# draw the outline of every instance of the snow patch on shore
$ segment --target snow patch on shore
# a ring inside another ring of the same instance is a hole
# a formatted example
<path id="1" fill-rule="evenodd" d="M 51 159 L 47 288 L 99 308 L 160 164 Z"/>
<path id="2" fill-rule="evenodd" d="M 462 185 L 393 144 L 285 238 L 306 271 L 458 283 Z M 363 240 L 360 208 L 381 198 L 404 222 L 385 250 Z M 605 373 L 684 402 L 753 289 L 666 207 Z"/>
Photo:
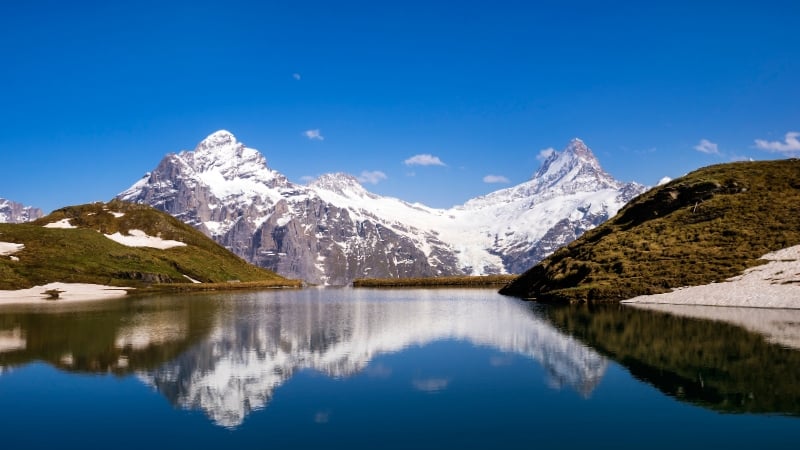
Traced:
<path id="1" fill-rule="evenodd" d="M 147 247 L 161 249 L 167 249 L 175 247 L 187 246 L 185 243 L 173 240 L 165 240 L 159 237 L 148 236 L 144 231 L 133 229 L 129 231 L 129 235 L 123 235 L 119 232 L 110 235 L 106 234 L 103 235 L 116 242 L 129 247 Z"/>
<path id="2" fill-rule="evenodd" d="M 800 309 L 800 245 L 765 254 L 762 258 L 769 263 L 747 269 L 743 274 L 729 279 L 724 282 L 698 286 L 680 288 L 669 293 L 641 296 L 622 301 L 622 303 L 637 306 L 645 304 L 691 305 L 762 308 Z"/>
<path id="3" fill-rule="evenodd" d="M 127 295 L 127 290 L 133 288 L 124 288 L 109 286 L 90 284 L 68 283 L 55 282 L 40 286 L 36 286 L 28 289 L 0 291 L 0 305 L 19 304 L 59 304 L 77 302 L 92 300 L 102 300 L 121 297 Z M 50 300 L 46 299 L 47 295 L 43 294 L 45 291 L 54 289 L 61 291 L 58 300 Z"/>
<path id="4" fill-rule="evenodd" d="M 202 282 L 192 278 L 185 274 L 182 275 L 191 282 L 196 284 L 200 284 Z"/>

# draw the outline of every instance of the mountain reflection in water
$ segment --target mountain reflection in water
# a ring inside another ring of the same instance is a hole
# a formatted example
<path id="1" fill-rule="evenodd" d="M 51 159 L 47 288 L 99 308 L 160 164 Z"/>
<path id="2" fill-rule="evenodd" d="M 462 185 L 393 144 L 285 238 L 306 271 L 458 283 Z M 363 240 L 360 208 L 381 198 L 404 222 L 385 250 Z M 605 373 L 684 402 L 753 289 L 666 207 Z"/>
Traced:
<path id="1" fill-rule="evenodd" d="M 346 377 L 364 370 L 376 356 L 441 340 L 457 340 L 535 359 L 546 369 L 553 385 L 570 387 L 587 396 L 601 379 L 607 367 L 606 359 L 578 341 L 561 333 L 546 321 L 534 315 L 528 305 L 481 290 L 415 291 L 379 291 L 340 289 L 279 293 L 266 297 L 252 296 L 225 305 L 208 336 L 174 359 L 153 370 L 139 372 L 139 377 L 181 407 L 202 410 L 217 424 L 227 427 L 238 426 L 250 412 L 266 406 L 277 388 L 302 369 L 312 369 L 333 377 Z M 436 390 L 431 380 L 421 380 L 423 390 Z M 447 380 L 433 380 L 441 384 Z"/>
<path id="2" fill-rule="evenodd" d="M 503 297 L 490 290 L 453 289 L 431 290 L 307 289 L 256 293 L 234 293 L 135 298 L 90 305 L 0 309 L 0 388 L 9 388 L 17 370 L 41 361 L 60 369 L 59 380 L 79 381 L 87 377 L 71 377 L 71 373 L 114 374 L 139 386 L 140 379 L 181 409 L 200 411 L 218 426 L 237 429 L 252 411 L 268 407 L 277 391 L 287 392 L 289 400 L 280 404 L 277 396 L 269 413 L 284 414 L 288 406 L 310 400 L 287 383 L 293 378 L 304 386 L 325 386 L 361 393 L 377 403 L 398 395 L 404 399 L 410 389 L 435 396 L 425 405 L 458 405 L 474 396 L 536 386 L 543 372 L 550 387 L 566 387 L 588 399 L 570 407 L 568 415 L 607 408 L 610 391 L 623 396 L 643 382 L 679 402 L 728 413 L 800 415 L 800 386 L 794 376 L 800 368 L 800 350 L 786 347 L 796 342 L 797 319 L 785 312 L 706 309 L 667 313 L 615 305 L 596 307 L 553 307 Z M 550 398 L 546 386 L 519 397 L 523 410 L 540 408 L 548 414 L 564 405 L 565 397 Z M 609 365 L 610 357 L 636 379 L 612 377 L 600 385 Z M 515 365 L 513 379 L 522 383 L 504 386 L 496 375 Z M 326 423 L 331 415 L 326 406 L 314 412 L 314 423 Z M 643 408 L 657 402 L 663 409 L 663 394 L 640 398 Z M 299 374 L 303 370 L 324 374 L 322 385 Z M 401 387 L 393 373 L 403 373 L 409 383 Z M 365 374 L 333 385 L 326 377 L 345 378 Z M 516 365 L 518 358 L 535 361 L 536 365 Z M 386 390 L 371 396 L 375 381 Z M 461 382 L 468 369 L 473 388 Z M 441 370 L 427 371 L 433 359 Z M 477 354 L 486 359 L 472 366 Z M 480 373 L 488 362 L 492 372 Z M 541 395 L 557 402 L 548 404 Z"/>

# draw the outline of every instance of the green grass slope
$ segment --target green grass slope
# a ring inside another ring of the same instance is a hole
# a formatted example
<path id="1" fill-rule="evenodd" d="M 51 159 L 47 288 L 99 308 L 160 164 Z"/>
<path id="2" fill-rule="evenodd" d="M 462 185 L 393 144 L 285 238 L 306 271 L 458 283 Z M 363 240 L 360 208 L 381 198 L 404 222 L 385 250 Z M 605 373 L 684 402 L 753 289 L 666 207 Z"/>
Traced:
<path id="1" fill-rule="evenodd" d="M 93 283 L 120 286 L 140 287 L 167 284 L 182 285 L 193 284 L 184 275 L 204 283 L 257 282 L 266 285 L 298 285 L 297 281 L 286 279 L 270 271 L 251 265 L 196 230 L 169 215 L 147 206 L 114 201 L 109 203 L 98 203 L 62 208 L 34 222 L 26 224 L 0 224 L 0 242 L 24 244 L 24 248 L 13 255 L 0 256 L 0 290 L 27 288 L 52 282 Z M 129 234 L 129 230 L 140 230 L 151 236 L 183 242 L 186 246 L 163 249 L 124 246 L 103 235 L 116 233 Z M 56 222 L 63 219 L 70 219 L 73 229 L 45 228 L 46 224 Z"/>
<path id="2" fill-rule="evenodd" d="M 613 302 L 639 295 L 661 293 L 678 287 L 705 284 L 735 276 L 747 268 L 759 264 L 759 258 L 768 252 L 800 244 L 800 159 L 729 163 L 703 168 L 651 190 L 634 199 L 613 218 L 547 258 L 501 289 L 502 294 L 545 301 L 572 302 Z"/>

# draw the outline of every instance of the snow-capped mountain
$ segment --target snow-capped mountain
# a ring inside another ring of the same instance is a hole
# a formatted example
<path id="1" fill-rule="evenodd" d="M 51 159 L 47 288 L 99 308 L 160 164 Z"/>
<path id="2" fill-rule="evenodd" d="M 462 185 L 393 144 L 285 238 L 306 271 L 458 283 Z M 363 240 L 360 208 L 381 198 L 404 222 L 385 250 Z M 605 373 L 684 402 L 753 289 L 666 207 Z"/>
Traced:
<path id="1" fill-rule="evenodd" d="M 452 298 L 409 301 L 399 292 L 377 301 L 361 297 L 358 291 L 341 292 L 341 297 L 309 298 L 299 302 L 297 296 L 272 296 L 270 303 L 245 301 L 236 302 L 232 307 L 243 312 L 221 316 L 208 336 L 175 359 L 154 369 L 137 372 L 139 378 L 159 391 L 173 403 L 183 408 L 203 411 L 218 425 L 235 428 L 253 411 L 267 407 L 275 392 L 299 371 L 311 369 L 339 379 L 370 369 L 370 363 L 378 356 L 443 340 L 456 340 L 537 361 L 545 369 L 551 386 L 566 387 L 588 396 L 601 381 L 607 368 L 607 359 L 576 339 L 563 333 L 520 303 L 504 297 L 488 302 L 484 293 L 469 291 L 455 291 Z M 135 336 L 149 336 L 152 324 L 142 323 L 143 330 L 129 329 L 128 334 Z"/>
<path id="2" fill-rule="evenodd" d="M 20 204 L 6 199 L 0 198 L 0 223 L 22 223 L 32 221 L 43 216 L 44 215 L 41 209 Z"/>
<path id="3" fill-rule="evenodd" d="M 224 130 L 211 134 L 193 150 L 167 155 L 154 170 L 117 197 L 123 200 L 149 204 L 193 225 L 245 259 L 289 277 L 304 279 L 311 283 L 342 285 L 360 277 L 400 277 L 466 274 L 521 273 L 559 247 L 614 215 L 627 201 L 645 190 L 636 183 L 622 184 L 603 171 L 590 149 L 577 138 L 562 152 L 553 152 L 528 182 L 474 199 L 451 209 L 436 209 L 370 193 L 348 174 L 327 174 L 306 185 L 295 184 L 268 167 L 262 154 L 239 143 L 232 134 Z"/>

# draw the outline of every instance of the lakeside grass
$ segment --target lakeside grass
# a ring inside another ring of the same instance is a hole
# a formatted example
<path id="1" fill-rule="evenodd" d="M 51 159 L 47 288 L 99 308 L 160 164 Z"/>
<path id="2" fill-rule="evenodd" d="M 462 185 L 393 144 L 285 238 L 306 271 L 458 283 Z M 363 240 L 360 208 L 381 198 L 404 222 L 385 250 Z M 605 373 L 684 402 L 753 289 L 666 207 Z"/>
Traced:
<path id="1" fill-rule="evenodd" d="M 406 288 L 429 287 L 488 287 L 501 286 L 510 282 L 518 276 L 516 275 L 487 275 L 483 276 L 454 276 L 432 277 L 392 278 L 375 278 L 357 279 L 353 281 L 353 287 L 380 288 Z"/>
<path id="2" fill-rule="evenodd" d="M 278 289 L 301 288 L 305 285 L 301 280 L 285 279 L 283 280 L 275 280 L 240 282 L 195 283 L 171 283 L 153 284 L 145 288 L 134 291 L 136 294 L 182 292 L 224 291 L 253 290 Z"/>

